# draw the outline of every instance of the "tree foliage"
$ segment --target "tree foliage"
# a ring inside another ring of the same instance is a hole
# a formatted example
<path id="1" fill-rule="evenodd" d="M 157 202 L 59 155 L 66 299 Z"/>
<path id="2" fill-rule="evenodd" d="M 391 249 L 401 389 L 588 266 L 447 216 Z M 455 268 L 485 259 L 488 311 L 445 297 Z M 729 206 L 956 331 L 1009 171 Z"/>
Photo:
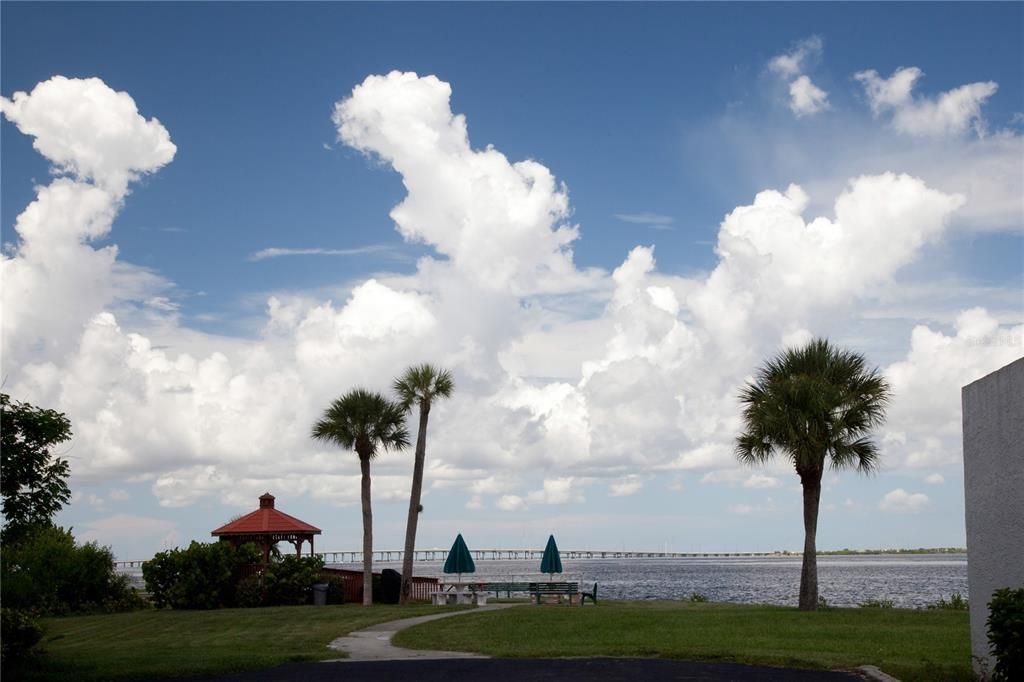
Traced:
<path id="1" fill-rule="evenodd" d="M 393 388 L 399 397 L 399 401 L 406 410 L 411 410 L 414 405 L 429 411 L 434 399 L 450 397 L 454 390 L 454 382 L 450 371 L 438 368 L 428 364 L 423 364 L 407 368 L 405 373 L 394 381 Z"/>
<path id="2" fill-rule="evenodd" d="M 115 572 L 113 556 L 109 548 L 99 546 L 94 542 L 78 545 L 69 530 L 50 526 L 35 527 L 31 533 L 16 544 L 5 547 L 0 562 L 0 587 L 4 607 L 29 610 L 36 613 L 56 615 L 71 613 L 120 611 L 139 607 L 142 603 L 129 586 L 126 577 Z"/>
<path id="3" fill-rule="evenodd" d="M 0 394 L 0 468 L 3 474 L 0 484 L 4 522 L 2 537 L 4 544 L 15 542 L 25 536 L 32 527 L 51 525 L 53 516 L 70 500 L 70 490 L 66 482 L 69 475 L 69 466 L 66 460 L 53 454 L 54 447 L 69 440 L 72 435 L 70 422 L 65 415 L 54 410 L 38 408 L 26 403 L 11 400 L 7 394 Z"/>
<path id="4" fill-rule="evenodd" d="M 878 463 L 878 448 L 871 439 L 871 431 L 883 423 L 890 392 L 888 384 L 878 371 L 869 369 L 863 356 L 854 352 L 834 347 L 826 339 L 816 339 L 804 347 L 789 349 L 769 361 L 758 371 L 755 381 L 747 385 L 740 393 L 744 430 L 737 440 L 736 453 L 741 462 L 750 464 L 763 463 L 780 453 L 792 462 L 797 472 L 820 473 L 827 464 L 836 469 L 853 468 L 866 473 L 874 470 Z"/>
<path id="5" fill-rule="evenodd" d="M 152 601 L 157 608 L 168 607 L 179 609 L 210 609 L 234 606 L 243 569 L 260 561 L 262 554 L 255 544 L 247 544 L 236 548 L 228 542 L 201 543 L 193 541 L 187 548 L 170 550 L 158 553 L 150 560 L 143 563 L 143 576 Z"/>
<path id="6" fill-rule="evenodd" d="M 816 537 L 822 474 L 827 465 L 836 469 L 853 468 L 865 473 L 874 471 L 878 467 L 879 451 L 871 436 L 872 430 L 883 423 L 890 396 L 889 385 L 877 369 L 869 369 L 865 358 L 860 354 L 833 346 L 826 339 L 815 339 L 805 346 L 786 350 L 764 364 L 740 393 L 743 429 L 736 442 L 736 456 L 745 464 L 764 463 L 780 455 L 793 464 L 802 484 L 805 536 L 799 607 L 804 610 L 815 610 L 819 603 L 817 582 Z"/>
<path id="7" fill-rule="evenodd" d="M 401 404 L 389 401 L 380 394 L 361 389 L 355 389 L 334 400 L 313 428 L 312 437 L 317 440 L 337 445 L 345 449 L 354 450 L 361 459 L 372 459 L 382 451 L 408 448 L 409 438 L 405 423 L 405 411 Z"/>
<path id="8" fill-rule="evenodd" d="M 989 604 L 989 616 L 987 622 L 988 635 L 991 651 L 996 660 L 994 671 L 994 679 L 1003 682 L 1024 679 L 1024 588 L 1013 589 L 1004 588 L 995 591 Z"/>

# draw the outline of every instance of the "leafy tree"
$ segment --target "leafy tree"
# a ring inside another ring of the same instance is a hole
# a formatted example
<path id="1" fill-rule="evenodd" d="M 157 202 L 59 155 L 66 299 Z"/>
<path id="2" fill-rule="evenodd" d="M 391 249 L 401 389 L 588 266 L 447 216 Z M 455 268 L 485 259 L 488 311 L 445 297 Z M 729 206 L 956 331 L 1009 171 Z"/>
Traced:
<path id="1" fill-rule="evenodd" d="M 363 605 L 372 605 L 372 522 L 370 461 L 381 451 L 405 449 L 410 443 L 405 425 L 405 410 L 400 403 L 392 403 L 379 394 L 362 389 L 354 389 L 335 400 L 325 411 L 322 417 L 314 426 L 311 434 L 314 439 L 333 444 L 355 451 L 360 461 L 363 534 Z"/>
<path id="2" fill-rule="evenodd" d="M 803 511 L 805 534 L 799 603 L 800 610 L 816 610 L 818 606 L 816 535 L 822 476 L 826 463 L 834 469 L 853 468 L 868 474 L 878 467 L 879 450 L 871 438 L 871 430 L 884 422 L 884 413 L 890 397 L 889 385 L 876 369 L 868 369 L 863 355 L 832 346 L 826 339 L 816 339 L 803 347 L 786 350 L 767 362 L 758 370 L 755 380 L 744 387 L 739 396 L 742 406 L 743 432 L 737 437 L 736 454 L 741 462 L 749 464 L 765 463 L 779 453 L 794 465 L 803 489 Z"/>
<path id="3" fill-rule="evenodd" d="M 64 414 L 53 410 L 38 408 L 26 403 L 11 400 L 7 394 L 0 394 L 0 467 L 3 473 L 0 488 L 4 521 L 2 536 L 3 544 L 10 544 L 26 536 L 30 527 L 50 525 L 53 517 L 70 499 L 70 490 L 66 481 L 69 475 L 69 466 L 67 460 L 52 456 L 52 448 L 69 440 L 72 435 L 70 422 Z"/>
<path id="4" fill-rule="evenodd" d="M 419 406 L 419 426 L 415 450 L 414 465 L 403 560 L 400 604 L 407 604 L 411 596 L 413 555 L 419 514 L 421 510 L 421 499 L 425 457 L 427 426 L 433 400 L 450 397 L 454 389 L 454 383 L 450 372 L 427 364 L 408 368 L 404 374 L 395 381 L 393 386 L 403 407 L 410 412 L 414 404 Z"/>
<path id="5" fill-rule="evenodd" d="M 69 530 L 50 526 L 36 526 L 31 533 L 12 546 L 5 546 L 0 562 L 0 597 L 5 607 L 30 610 L 38 613 L 59 615 L 67 613 L 129 610 L 140 606 L 140 600 L 128 584 L 127 577 L 116 572 L 112 553 L 109 548 L 99 546 L 94 542 L 78 545 Z"/>

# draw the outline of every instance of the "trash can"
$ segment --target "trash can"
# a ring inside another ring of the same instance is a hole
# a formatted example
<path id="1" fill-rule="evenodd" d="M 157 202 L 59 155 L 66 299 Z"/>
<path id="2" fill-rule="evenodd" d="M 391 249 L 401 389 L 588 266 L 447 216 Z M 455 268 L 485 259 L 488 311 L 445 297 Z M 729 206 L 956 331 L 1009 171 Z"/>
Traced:
<path id="1" fill-rule="evenodd" d="M 322 606 L 326 605 L 329 586 L 326 582 L 312 585 L 313 593 L 313 602 L 315 606 Z"/>
<path id="2" fill-rule="evenodd" d="M 379 602 L 385 604 L 398 604 L 400 595 L 402 578 L 400 573 L 392 569 L 383 569 L 381 573 Z"/>

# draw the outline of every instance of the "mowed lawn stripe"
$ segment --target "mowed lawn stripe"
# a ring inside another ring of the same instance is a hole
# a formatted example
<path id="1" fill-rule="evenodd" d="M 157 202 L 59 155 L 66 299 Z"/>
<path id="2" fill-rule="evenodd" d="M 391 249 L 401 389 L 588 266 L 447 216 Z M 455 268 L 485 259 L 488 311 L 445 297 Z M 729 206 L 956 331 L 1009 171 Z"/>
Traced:
<path id="1" fill-rule="evenodd" d="M 968 617 L 966 612 L 898 609 L 832 609 L 808 613 L 785 607 L 673 602 L 600 602 L 596 607 L 528 606 L 499 612 L 475 614 L 426 624 L 398 633 L 395 644 L 416 648 L 464 650 L 505 657 L 611 656 L 655 656 L 699 660 L 726 660 L 746 663 L 836 669 L 872 664 L 905 680 L 971 679 Z"/>
<path id="2" fill-rule="evenodd" d="M 437 613 L 436 607 L 416 604 L 408 607 L 382 606 L 367 608 L 357 605 L 314 607 L 305 606 L 201 611 L 150 610 L 128 613 L 43 619 L 46 632 L 43 642 L 45 654 L 34 668 L 24 672 L 25 679 L 46 680 L 85 680 L 177 676 L 221 673 L 264 668 L 287 662 L 341 657 L 342 653 L 326 648 L 333 639 L 374 624 L 407 617 Z"/>

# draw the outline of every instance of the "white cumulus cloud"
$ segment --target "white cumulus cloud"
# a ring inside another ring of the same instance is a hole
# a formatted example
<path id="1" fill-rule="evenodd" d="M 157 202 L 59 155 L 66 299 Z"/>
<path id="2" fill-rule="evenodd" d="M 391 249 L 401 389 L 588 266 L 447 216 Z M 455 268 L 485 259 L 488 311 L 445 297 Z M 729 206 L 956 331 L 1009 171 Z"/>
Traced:
<path id="1" fill-rule="evenodd" d="M 814 84 L 808 75 L 804 72 L 807 64 L 820 58 L 823 51 L 823 40 L 818 36 L 812 36 L 797 43 L 791 51 L 774 57 L 768 64 L 768 69 L 789 83 L 789 108 L 798 118 L 813 115 L 829 108 L 828 95 L 824 90 Z"/>
<path id="2" fill-rule="evenodd" d="M 900 487 L 885 494 L 878 506 L 882 511 L 900 513 L 916 513 L 926 508 L 929 502 L 929 498 L 924 494 L 920 493 L 910 493 Z"/>
<path id="3" fill-rule="evenodd" d="M 892 126 L 900 132 L 916 136 L 940 136 L 961 134 L 970 128 L 980 135 L 986 133 L 986 124 L 981 109 L 984 104 L 998 89 L 997 83 L 989 81 L 966 84 L 942 93 L 933 98 L 913 95 L 914 86 L 924 74 L 918 67 L 905 67 L 897 69 L 889 78 L 883 78 L 874 70 L 864 70 L 853 76 L 863 84 L 868 101 L 875 116 L 890 113 Z"/>
<path id="4" fill-rule="evenodd" d="M 177 152 L 168 132 L 156 118 L 144 119 L 129 94 L 115 91 L 98 79 L 73 79 L 57 76 L 38 84 L 30 93 L 16 92 L 11 99 L 0 97 L 0 112 L 22 132 L 34 138 L 33 147 L 53 163 L 52 172 L 58 176 L 49 185 L 38 187 L 36 199 L 18 216 L 14 227 L 20 241 L 8 255 L 0 255 L 0 271 L 3 281 L 2 307 L 4 356 L 10 367 L 44 356 L 52 357 L 68 353 L 84 321 L 119 300 L 149 297 L 162 282 L 144 270 L 116 263 L 117 246 L 94 249 L 88 243 L 107 235 L 125 197 L 130 182 L 169 163 Z M 38 300 L 45 293 L 45 304 Z"/>
<path id="5" fill-rule="evenodd" d="M 390 213 L 400 232 L 407 239 L 426 242 L 451 259 L 453 266 L 483 288 L 522 293 L 565 290 L 585 285 L 586 281 L 574 268 L 570 245 L 579 235 L 577 227 L 566 222 L 570 214 L 567 190 L 546 167 L 530 159 L 512 163 L 495 148 L 471 149 L 465 116 L 454 114 L 450 108 L 451 86 L 438 78 L 394 71 L 384 76 L 371 76 L 354 88 L 351 96 L 337 103 L 334 114 L 340 140 L 351 147 L 376 156 L 400 173 L 408 194 Z"/>
<path id="6" fill-rule="evenodd" d="M 75 426 L 74 477 L 89 481 L 146 480 L 162 506 L 179 507 L 211 499 L 247 508 L 266 489 L 340 505 L 359 504 L 359 474 L 356 456 L 312 442 L 308 431 L 321 410 L 343 390 L 359 385 L 385 391 L 400 368 L 426 359 L 454 370 L 457 392 L 431 413 L 431 440 L 445 445 L 429 457 L 428 492 L 462 493 L 471 509 L 496 507 L 505 511 L 581 502 L 589 486 L 600 485 L 614 495 L 637 492 L 646 475 L 690 470 L 736 486 L 771 488 L 781 480 L 776 470 L 753 473 L 736 465 L 732 442 L 738 430 L 737 388 L 765 356 L 814 334 L 828 333 L 886 290 L 895 275 L 942 235 L 963 199 L 908 175 L 885 173 L 853 177 L 825 215 L 808 216 L 809 193 L 797 185 L 764 191 L 726 213 L 719 227 L 713 271 L 687 277 L 658 272 L 653 246 L 636 246 L 612 273 L 576 269 L 569 246 L 577 237 L 566 188 L 537 161 L 511 162 L 496 149 L 471 147 L 465 119 L 450 110 L 451 87 L 435 77 L 396 73 L 368 78 L 337 104 L 335 115 L 341 141 L 396 169 L 407 194 L 391 214 L 401 235 L 435 249 L 412 272 L 351 283 L 332 301 L 314 295 L 270 296 L 260 334 L 246 339 L 203 334 L 181 325 L 173 305 L 157 304 L 158 322 L 133 319 L 116 309 L 124 293 L 115 247 L 94 248 L 88 240 L 108 233 L 124 195 L 110 194 L 117 178 L 155 170 L 168 153 L 156 133 L 131 162 L 83 161 L 95 181 L 63 176 L 44 189 L 18 220 L 19 241 L 12 261 L 4 260 L 5 366 L 13 395 L 67 412 Z M 958 456 L 947 428 L 958 416 L 959 386 L 1004 363 L 1006 347 L 974 343 L 1009 331 L 986 311 L 968 311 L 952 336 L 924 327 L 914 331 L 906 358 L 886 369 L 897 391 L 884 441 L 886 461 L 896 468 L 935 467 L 934 452 Z M 408 497 L 409 456 L 386 454 L 374 460 L 374 501 Z M 31 265 L 32 283 L 12 290 L 9 275 L 21 260 Z M 134 302 L 159 301 L 149 289 L 132 294 Z M 132 137 L 140 124 L 129 116 L 124 132 Z M 70 109 L 90 105 L 70 100 L 56 103 Z M 59 308 L 64 290 L 76 305 Z M 34 262 L 32 249 L 46 247 Z"/>
<path id="7" fill-rule="evenodd" d="M 816 114 L 829 108 L 828 97 L 826 92 L 815 85 L 807 75 L 801 75 L 790 83 L 789 89 L 790 97 L 790 109 L 798 117 Z"/>

